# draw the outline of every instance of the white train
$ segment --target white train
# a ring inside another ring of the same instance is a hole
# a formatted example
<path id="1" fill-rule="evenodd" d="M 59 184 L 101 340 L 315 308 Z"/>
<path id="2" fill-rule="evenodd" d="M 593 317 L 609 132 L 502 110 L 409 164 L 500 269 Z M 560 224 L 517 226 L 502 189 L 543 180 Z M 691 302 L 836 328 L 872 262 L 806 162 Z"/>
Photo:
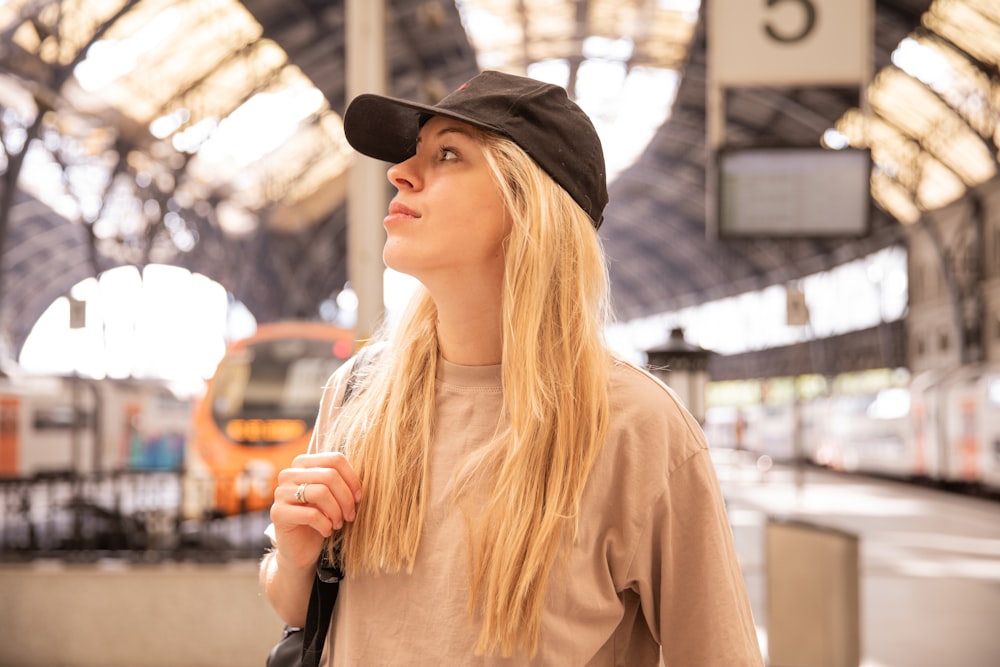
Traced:
<path id="1" fill-rule="evenodd" d="M 24 375 L 0 377 L 0 554 L 40 555 L 158 550 L 177 547 L 176 519 L 181 501 L 181 475 L 184 468 L 191 425 L 191 402 L 177 398 L 162 381 Z"/>
<path id="2" fill-rule="evenodd" d="M 0 477 L 23 479 L 41 475 L 106 473 L 119 471 L 178 470 L 183 464 L 191 426 L 191 402 L 177 398 L 161 381 L 129 379 L 96 379 L 56 376 L 0 377 Z"/>
<path id="3" fill-rule="evenodd" d="M 911 446 L 908 451 L 913 475 L 954 483 L 979 485 L 994 491 L 1000 490 L 1000 364 L 964 367 L 947 374 L 928 373 L 914 378 L 911 389 Z"/>
<path id="4" fill-rule="evenodd" d="M 875 474 L 908 480 L 923 480 L 953 486 L 966 486 L 1000 494 L 1000 364 L 978 364 L 947 372 L 929 372 L 914 377 L 906 387 L 888 387 L 870 392 L 831 395 L 798 404 L 758 405 L 740 409 L 710 409 L 705 429 L 712 446 L 740 448 L 767 456 L 780 463 L 802 459 L 837 470 Z"/>

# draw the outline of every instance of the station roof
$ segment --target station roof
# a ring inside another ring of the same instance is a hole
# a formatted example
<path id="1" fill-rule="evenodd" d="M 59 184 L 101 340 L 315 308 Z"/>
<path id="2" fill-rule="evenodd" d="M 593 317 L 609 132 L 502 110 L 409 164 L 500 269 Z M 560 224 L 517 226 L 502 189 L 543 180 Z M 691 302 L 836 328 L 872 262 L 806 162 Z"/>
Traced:
<path id="1" fill-rule="evenodd" d="M 218 280 L 261 321 L 312 317 L 346 283 L 346 173 L 354 157 L 343 138 L 340 119 L 346 104 L 344 2 L 325 0 L 8 0 L 0 5 L 0 124 L 4 146 L 0 222 L 4 266 L 0 279 L 0 332 L 14 357 L 45 307 L 81 280 L 118 265 L 176 264 Z M 561 70 L 572 94 L 587 95 L 587 69 L 616 67 L 623 78 L 678 72 L 676 94 L 634 161 L 617 172 L 601 233 L 610 261 L 614 306 L 620 319 L 646 316 L 797 279 L 901 241 L 903 227 L 994 177 L 997 164 L 1000 43 L 1000 10 L 989 0 L 875 0 L 875 76 L 863 100 L 840 88 L 784 89 L 744 88 L 730 92 L 727 133 L 734 145 L 822 145 L 832 129 L 854 147 L 870 149 L 873 159 L 871 232 L 859 238 L 715 239 L 706 234 L 706 7 L 695 0 L 387 0 L 388 93 L 431 103 L 486 67 L 520 73 Z"/>

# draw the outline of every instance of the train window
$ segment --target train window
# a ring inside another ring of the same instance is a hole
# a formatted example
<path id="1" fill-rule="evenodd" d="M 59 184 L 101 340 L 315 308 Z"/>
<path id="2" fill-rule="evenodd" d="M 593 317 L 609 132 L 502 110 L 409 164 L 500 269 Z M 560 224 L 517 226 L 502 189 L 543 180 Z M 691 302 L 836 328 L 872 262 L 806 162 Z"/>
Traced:
<path id="1" fill-rule="evenodd" d="M 223 419 L 238 414 L 242 411 L 243 399 L 250 371 L 250 354 L 244 350 L 226 357 L 217 370 L 212 389 L 211 403 L 213 414 L 217 418 Z"/>
<path id="2" fill-rule="evenodd" d="M 217 373 L 217 379 L 212 399 L 213 415 L 217 420 L 238 419 L 304 419 L 311 425 L 318 408 L 323 385 L 342 361 L 333 355 L 330 342 L 301 339 L 275 341 L 262 341 L 224 361 Z"/>
<path id="3" fill-rule="evenodd" d="M 76 409 L 72 406 L 65 406 L 55 406 L 36 409 L 33 414 L 32 419 L 33 428 L 40 431 L 45 430 L 66 430 L 74 428 L 86 428 L 92 424 L 92 415 L 87 412 Z"/>
<path id="4" fill-rule="evenodd" d="M 995 407 L 1000 407 L 1000 377 L 990 380 L 987 392 L 987 397 L 990 404 Z"/>
<path id="5" fill-rule="evenodd" d="M 910 391 L 905 388 L 888 388 L 878 392 L 866 411 L 868 416 L 873 419 L 887 420 L 904 418 L 910 413 Z"/>

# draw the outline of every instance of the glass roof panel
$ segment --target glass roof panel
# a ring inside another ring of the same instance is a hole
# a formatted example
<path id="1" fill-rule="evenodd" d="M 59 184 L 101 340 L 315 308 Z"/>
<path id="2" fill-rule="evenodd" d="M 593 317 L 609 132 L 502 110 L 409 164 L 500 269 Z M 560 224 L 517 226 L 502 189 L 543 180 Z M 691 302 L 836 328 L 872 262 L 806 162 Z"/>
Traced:
<path id="1" fill-rule="evenodd" d="M 77 77 L 83 90 L 99 95 L 100 100 L 144 125 L 169 111 L 170 102 L 181 97 L 196 97 L 198 91 L 214 100 L 212 105 L 218 108 L 221 102 L 225 114 L 235 108 L 247 91 L 286 61 L 282 51 L 274 45 L 246 48 L 260 38 L 261 28 L 240 5 L 230 0 L 177 4 L 160 9 L 161 0 L 147 5 L 147 0 L 129 15 L 130 21 L 123 20 L 112 27 L 104 38 L 89 49 L 88 56 L 77 68 Z M 132 67 L 110 81 L 102 81 L 99 73 L 108 71 L 108 63 L 127 61 Z M 195 113 L 190 122 L 197 123 L 204 117 Z M 136 23 L 136 27 L 123 26 L 122 23 Z M 199 104 L 190 104 L 197 111 Z"/>
<path id="2" fill-rule="evenodd" d="M 969 188 L 995 177 L 997 169 L 997 146 L 1000 136 L 996 111 L 1000 96 L 995 68 L 1000 61 L 1000 3 L 996 0 L 936 0 L 922 18 L 923 28 L 903 40 L 892 54 L 893 65 L 880 71 L 868 88 L 866 110 L 853 109 L 834 125 L 854 146 L 870 148 L 876 167 L 872 180 L 872 193 L 876 201 L 902 222 L 915 222 L 922 211 L 939 208 L 963 196 Z"/>
<path id="3" fill-rule="evenodd" d="M 287 68 L 273 87 L 260 92 L 243 106 L 246 116 L 237 111 L 229 116 L 212 136 L 200 149 L 192 161 L 188 172 L 214 189 L 225 189 L 234 202 L 252 210 L 266 208 L 271 202 L 285 200 L 294 189 L 296 199 L 305 196 L 309 184 L 319 187 L 328 180 L 335 178 L 347 168 L 352 153 L 343 138 L 343 129 L 338 117 L 325 111 L 325 101 L 297 69 Z M 260 117 L 270 118 L 267 132 L 259 132 Z"/>
<path id="4" fill-rule="evenodd" d="M 889 68 L 879 74 L 879 82 L 870 90 L 869 99 L 872 109 L 918 143 L 924 150 L 929 151 L 952 170 L 969 186 L 983 182 L 994 176 L 994 161 L 990 150 L 975 131 L 931 90 L 899 70 Z"/>
<path id="5" fill-rule="evenodd" d="M 966 187 L 953 171 L 925 151 L 916 165 L 920 179 L 916 194 L 916 199 L 919 205 L 925 210 L 933 210 L 944 206 L 962 197 L 966 191 Z"/>
<path id="6" fill-rule="evenodd" d="M 920 219 L 921 211 L 915 204 L 909 191 L 888 175 L 882 172 L 876 171 L 873 175 L 871 181 L 871 191 L 874 199 L 884 208 L 892 214 L 894 218 L 904 223 L 911 224 L 916 222 Z"/>
<path id="7" fill-rule="evenodd" d="M 522 27 L 523 51 L 524 57 L 530 62 L 554 58 L 564 58 L 569 55 L 579 52 L 582 35 L 576 35 L 574 11 L 571 5 L 561 0 L 530 0 L 524 3 L 524 21 L 514 18 Z M 524 59 L 518 59 L 517 55 L 522 49 L 521 45 L 515 45 L 515 50 L 510 55 L 510 62 L 524 67 Z"/>
<path id="8" fill-rule="evenodd" d="M 997 119 L 992 106 L 991 97 L 995 95 L 997 87 L 985 72 L 973 65 L 968 56 L 936 36 L 921 36 L 904 39 L 899 48 L 893 63 L 922 82 L 939 95 L 983 137 L 990 137 L 996 129 Z M 905 57 L 905 53 L 912 53 L 912 58 Z M 932 62 L 930 67 L 920 65 Z"/>
<path id="9" fill-rule="evenodd" d="M 69 65 L 90 42 L 100 27 L 108 21 L 126 4 L 125 0 L 67 0 L 60 3 L 51 3 L 41 8 L 35 21 L 30 22 L 41 40 L 37 51 L 43 61 L 54 64 Z M 25 2 L 20 6 L 19 19 L 22 12 L 31 14 L 35 3 Z"/>
<path id="10" fill-rule="evenodd" d="M 593 0 L 583 3 L 560 0 L 457 0 L 458 7 L 477 54 L 478 65 L 483 69 L 498 69 L 534 77 L 566 87 L 593 120 L 604 142 L 609 181 L 632 163 L 670 113 L 680 69 L 685 61 L 697 25 L 699 0 Z"/>
<path id="11" fill-rule="evenodd" d="M 55 93 L 63 97 L 59 127 L 76 134 L 74 145 L 63 141 L 59 150 L 66 156 L 72 145 L 90 146 L 95 157 L 116 144 L 114 133 L 122 137 L 135 184 L 118 178 L 106 194 L 118 204 L 102 209 L 115 220 L 95 226 L 108 239 L 112 228 L 141 228 L 147 214 L 129 197 L 149 197 L 138 192 L 129 196 L 123 188 L 158 187 L 186 206 L 196 206 L 198 201 L 214 200 L 249 232 L 257 212 L 304 201 L 345 172 L 350 158 L 339 117 L 331 111 L 324 97 L 275 42 L 262 38 L 263 29 L 238 0 L 141 0 L 127 9 L 127 0 L 62 0 L 45 5 L 29 0 L 8 0 L 0 6 L 0 31 L 20 47 L 19 62 L 37 70 L 31 59 L 57 67 L 73 66 L 73 77 Z M 93 175 L 93 169 L 113 169 L 114 160 L 91 160 L 88 171 L 68 164 L 65 172 L 72 176 L 86 173 L 89 183 L 112 182 Z M 44 165 L 49 179 L 55 175 L 51 157 L 30 160 L 31 164 Z M 63 188 L 35 183 L 35 192 L 60 192 Z M 103 123 L 111 132 L 97 133 L 95 127 Z M 70 118 L 87 118 L 86 129 Z M 71 213 L 74 207 L 59 206 L 59 210 Z M 44 180 L 44 176 L 35 175 L 26 181 Z M 327 212 L 338 202 L 327 202 Z M 70 183 L 69 190 L 83 189 Z"/>
<path id="12" fill-rule="evenodd" d="M 479 65 L 484 69 L 505 69 L 517 66 L 524 61 L 523 32 L 523 23 L 513 9 L 513 4 L 508 0 L 476 0 L 475 2 L 461 1 L 457 3 L 459 7 L 465 28 L 474 37 Z"/>
<path id="13" fill-rule="evenodd" d="M 922 18 L 924 26 L 943 37 L 982 62 L 994 64 L 1000 62 L 1000 5 L 994 0 L 937 0 Z"/>
<path id="14" fill-rule="evenodd" d="M 838 124 L 837 129 L 849 138 L 852 145 L 870 148 L 875 168 L 872 180 L 872 193 L 875 200 L 902 222 L 914 222 L 918 217 L 913 215 L 913 210 L 929 210 L 941 207 L 962 196 L 966 190 L 966 185 L 955 173 L 929 152 L 924 150 L 916 140 L 885 119 L 878 117 L 866 117 L 860 112 L 855 110 L 845 115 Z M 895 183 L 895 187 L 889 187 L 887 179 Z"/>
<path id="15" fill-rule="evenodd" d="M 588 18 L 588 30 L 590 34 L 617 39 L 624 37 L 634 44 L 630 64 L 672 69 L 680 67 L 686 57 L 696 24 L 690 11 L 690 2 L 686 6 L 667 3 L 641 2 L 618 2 L 614 0 L 601 0 L 590 4 L 590 12 Z"/>
<path id="16" fill-rule="evenodd" d="M 994 86 L 990 99 L 990 109 L 1000 109 L 1000 86 Z M 1000 147 L 1000 121 L 995 114 L 994 119 L 995 127 L 992 139 L 994 145 Z"/>
<path id="17" fill-rule="evenodd" d="M 75 80 L 61 90 L 80 115 L 94 116 L 130 140 L 132 149 L 147 156 L 129 160 L 166 181 L 168 173 L 187 197 L 223 197 L 251 211 L 273 209 L 278 201 L 306 201 L 327 183 L 337 181 L 350 160 L 339 119 L 279 46 L 262 37 L 262 28 L 237 0 L 141 0 L 126 12 L 127 0 L 7 0 L 0 4 L 0 32 L 41 62 L 75 67 Z M 871 181 L 876 199 L 902 221 L 912 221 L 914 211 L 943 205 L 995 175 L 1000 128 L 995 110 L 1000 106 L 1000 2 L 996 0 L 936 0 L 918 28 L 893 54 L 894 67 L 882 71 L 869 87 L 867 107 L 848 113 L 835 125 L 855 146 L 868 146 L 878 167 Z M 457 0 L 481 66 L 532 75 L 567 86 L 595 121 L 608 149 L 609 178 L 628 165 L 669 113 L 680 67 L 685 60 L 697 24 L 698 0 Z M 113 141 L 89 120 L 84 124 L 62 122 L 78 136 L 80 150 L 98 154 Z"/>

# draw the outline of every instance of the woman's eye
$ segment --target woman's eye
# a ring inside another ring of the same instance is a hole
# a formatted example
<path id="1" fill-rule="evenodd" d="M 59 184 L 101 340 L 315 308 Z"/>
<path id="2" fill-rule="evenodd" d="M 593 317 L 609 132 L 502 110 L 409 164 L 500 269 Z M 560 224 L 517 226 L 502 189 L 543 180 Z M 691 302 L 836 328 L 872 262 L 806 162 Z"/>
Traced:
<path id="1" fill-rule="evenodd" d="M 444 146 L 439 149 L 439 153 L 438 157 L 440 161 L 448 161 L 453 160 L 458 158 L 458 154 L 453 150 Z"/>

